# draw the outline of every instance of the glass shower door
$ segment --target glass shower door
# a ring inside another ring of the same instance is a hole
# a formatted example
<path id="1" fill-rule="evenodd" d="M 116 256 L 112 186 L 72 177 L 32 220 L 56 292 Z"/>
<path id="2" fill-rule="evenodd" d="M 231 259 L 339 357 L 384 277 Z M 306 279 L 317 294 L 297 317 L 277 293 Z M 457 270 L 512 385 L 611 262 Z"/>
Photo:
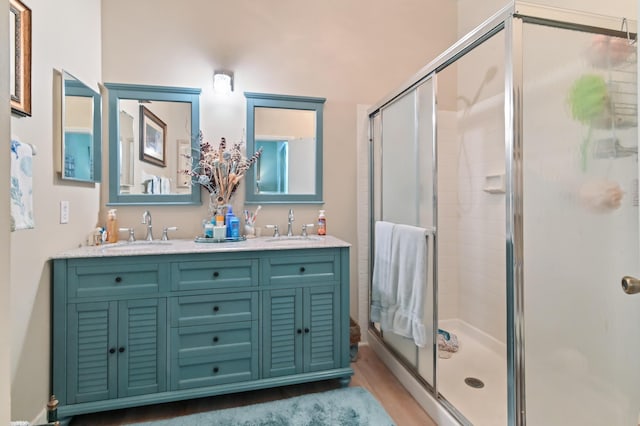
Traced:
<path id="1" fill-rule="evenodd" d="M 433 140 L 434 132 L 433 121 L 434 99 L 432 78 L 428 77 L 422 83 L 384 108 L 374 121 L 373 131 L 374 151 L 374 219 L 393 223 L 433 229 L 434 225 L 433 192 Z M 434 384 L 434 330 L 433 251 L 433 234 L 428 237 L 427 250 L 427 275 L 423 295 L 423 324 L 426 331 L 426 341 L 424 347 L 417 347 L 413 339 L 401 336 L 376 324 L 386 344 L 398 355 L 411 365 L 430 386 Z"/>
<path id="2" fill-rule="evenodd" d="M 507 425 L 506 288 L 505 220 L 505 191 L 504 184 L 505 163 L 504 76 L 505 34 L 501 30 L 437 73 L 437 215 L 438 233 L 437 248 L 438 328 L 447 334 L 438 337 L 437 388 L 439 395 L 472 424 L 480 426 Z"/>
<path id="3" fill-rule="evenodd" d="M 637 58 L 635 47 L 627 39 L 526 23 L 523 28 L 523 252 L 526 413 L 527 425 L 637 425 L 640 406 L 640 296 L 623 292 L 621 280 L 626 274 L 640 278 L 638 208 Z"/>

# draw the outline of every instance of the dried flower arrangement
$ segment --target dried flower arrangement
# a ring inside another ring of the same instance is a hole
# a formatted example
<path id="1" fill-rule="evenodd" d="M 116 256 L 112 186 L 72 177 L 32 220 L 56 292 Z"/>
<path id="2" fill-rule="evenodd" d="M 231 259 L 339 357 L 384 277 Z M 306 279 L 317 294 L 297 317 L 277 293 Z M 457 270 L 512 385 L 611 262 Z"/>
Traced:
<path id="1" fill-rule="evenodd" d="M 248 160 L 242 153 L 242 143 L 234 143 L 229 150 L 224 136 L 216 149 L 210 143 L 203 140 L 202 132 L 199 136 L 200 146 L 200 159 L 192 170 L 183 170 L 182 172 L 192 177 L 192 183 L 201 185 L 208 191 L 212 201 L 217 208 L 227 205 L 240 184 L 241 180 L 247 172 L 260 158 L 263 149 L 258 150 Z"/>

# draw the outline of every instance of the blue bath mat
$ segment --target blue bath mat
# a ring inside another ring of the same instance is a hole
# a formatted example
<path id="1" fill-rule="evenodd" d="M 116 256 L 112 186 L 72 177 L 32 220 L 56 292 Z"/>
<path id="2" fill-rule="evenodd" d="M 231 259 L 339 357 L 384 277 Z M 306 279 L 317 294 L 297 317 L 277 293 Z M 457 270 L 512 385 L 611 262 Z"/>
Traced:
<path id="1" fill-rule="evenodd" d="M 377 400 L 365 389 L 358 387 L 349 387 L 320 393 L 316 393 L 287 399 L 241 407 L 206 412 L 164 420 L 138 423 L 134 426 L 312 426 L 394 426 L 395 424 Z"/>

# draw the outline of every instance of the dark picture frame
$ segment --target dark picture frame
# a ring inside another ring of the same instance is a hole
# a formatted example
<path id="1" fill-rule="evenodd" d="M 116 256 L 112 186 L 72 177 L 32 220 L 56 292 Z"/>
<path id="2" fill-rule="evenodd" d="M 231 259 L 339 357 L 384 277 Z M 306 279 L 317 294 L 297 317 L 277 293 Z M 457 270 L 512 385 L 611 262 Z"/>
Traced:
<path id="1" fill-rule="evenodd" d="M 12 113 L 21 116 L 31 116 L 32 112 L 31 99 L 31 49 L 32 17 L 31 9 L 19 0 L 10 0 L 10 92 L 10 101 Z"/>
<path id="2" fill-rule="evenodd" d="M 166 140 L 167 126 L 165 122 L 143 105 L 140 105 L 140 160 L 162 167 L 166 167 Z"/>

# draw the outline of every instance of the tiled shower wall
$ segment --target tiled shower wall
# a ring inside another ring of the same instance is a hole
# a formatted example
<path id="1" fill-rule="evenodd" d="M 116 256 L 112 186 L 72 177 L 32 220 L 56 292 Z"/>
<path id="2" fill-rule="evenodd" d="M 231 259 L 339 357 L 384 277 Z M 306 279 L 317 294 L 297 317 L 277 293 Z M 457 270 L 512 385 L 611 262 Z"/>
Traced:
<path id="1" fill-rule="evenodd" d="M 504 126 L 485 115 L 495 116 L 497 104 L 490 99 L 465 117 L 466 125 L 464 132 L 460 131 L 460 113 L 442 112 L 438 114 L 438 298 L 439 319 L 459 319 L 505 343 L 506 314 L 505 193 L 486 193 L 487 176 L 504 175 Z"/>

